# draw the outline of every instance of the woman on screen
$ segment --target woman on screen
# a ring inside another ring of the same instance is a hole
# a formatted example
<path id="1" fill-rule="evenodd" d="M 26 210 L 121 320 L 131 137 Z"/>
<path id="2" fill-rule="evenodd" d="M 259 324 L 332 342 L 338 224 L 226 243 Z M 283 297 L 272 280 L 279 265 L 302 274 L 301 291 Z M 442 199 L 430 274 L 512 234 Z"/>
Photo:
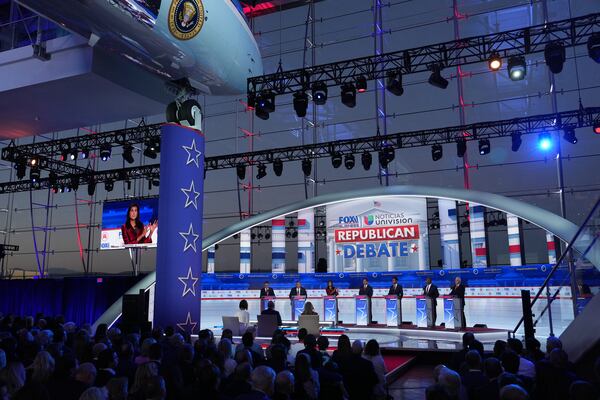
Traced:
<path id="1" fill-rule="evenodd" d="M 338 290 L 337 288 L 333 286 L 333 284 L 332 280 L 328 280 L 327 284 L 326 291 L 327 296 L 338 296 L 339 294 Z"/>
<path id="2" fill-rule="evenodd" d="M 152 243 L 152 236 L 158 225 L 158 220 L 152 223 L 144 226 L 140 219 L 139 212 L 139 206 L 133 202 L 128 209 L 125 224 L 121 227 L 124 244 L 135 244 Z"/>

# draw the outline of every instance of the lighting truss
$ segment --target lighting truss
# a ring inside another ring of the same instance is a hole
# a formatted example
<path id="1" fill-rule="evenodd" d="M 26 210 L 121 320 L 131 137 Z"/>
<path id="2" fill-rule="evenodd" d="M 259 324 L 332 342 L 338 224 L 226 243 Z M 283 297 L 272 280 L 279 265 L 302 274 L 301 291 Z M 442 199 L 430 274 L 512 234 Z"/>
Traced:
<path id="1" fill-rule="evenodd" d="M 270 90 L 278 95 L 291 93 L 308 88 L 312 82 L 322 82 L 328 86 L 338 86 L 347 82 L 353 82 L 358 76 L 365 76 L 368 80 L 384 79 L 389 71 L 401 71 L 403 75 L 429 71 L 435 66 L 445 68 L 482 62 L 487 63 L 492 54 L 497 54 L 505 58 L 509 56 L 525 55 L 544 52 L 545 46 L 550 43 L 561 41 L 565 47 L 585 45 L 589 36 L 600 28 L 600 12 L 583 16 L 497 33 L 461 39 L 432 45 L 331 63 L 305 68 L 278 72 L 271 74 L 249 78 L 247 82 L 247 89 L 249 101 L 265 90 Z"/>

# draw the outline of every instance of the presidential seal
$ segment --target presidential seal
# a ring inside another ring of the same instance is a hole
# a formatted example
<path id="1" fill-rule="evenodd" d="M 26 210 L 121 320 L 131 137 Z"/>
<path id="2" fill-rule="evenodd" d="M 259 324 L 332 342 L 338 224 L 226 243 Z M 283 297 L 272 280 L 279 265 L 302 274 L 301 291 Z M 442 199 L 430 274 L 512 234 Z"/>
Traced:
<path id="1" fill-rule="evenodd" d="M 205 11 L 201 0 L 173 0 L 169 12 L 169 30 L 173 36 L 180 40 L 189 40 L 196 36 L 202 28 L 205 18 Z"/>

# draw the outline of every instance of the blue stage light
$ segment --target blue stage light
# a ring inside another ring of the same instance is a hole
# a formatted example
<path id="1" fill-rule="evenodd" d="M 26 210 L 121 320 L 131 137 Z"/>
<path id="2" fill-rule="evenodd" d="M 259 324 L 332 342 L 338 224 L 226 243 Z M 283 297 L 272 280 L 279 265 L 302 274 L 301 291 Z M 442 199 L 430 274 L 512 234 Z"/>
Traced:
<path id="1" fill-rule="evenodd" d="M 553 142 L 551 137 L 549 133 L 541 133 L 538 138 L 538 146 L 541 150 L 546 151 L 550 150 L 553 146 Z"/>

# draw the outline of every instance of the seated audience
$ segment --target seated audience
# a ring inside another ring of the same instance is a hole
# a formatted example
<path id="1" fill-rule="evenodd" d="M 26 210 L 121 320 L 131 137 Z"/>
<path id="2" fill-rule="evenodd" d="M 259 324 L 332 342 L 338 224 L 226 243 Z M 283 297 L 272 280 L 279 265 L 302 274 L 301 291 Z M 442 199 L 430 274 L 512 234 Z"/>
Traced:
<path id="1" fill-rule="evenodd" d="M 378 381 L 373 391 L 373 399 L 380 400 L 385 400 L 387 391 L 386 388 L 386 383 L 385 376 L 387 372 L 384 360 L 381 355 L 379 345 L 377 341 L 371 338 L 367 343 L 364 349 L 363 356 L 366 360 L 370 361 L 373 365 Z"/>
<path id="2" fill-rule="evenodd" d="M 263 310 L 260 315 L 276 315 L 277 319 L 277 325 L 280 326 L 282 325 L 282 320 L 279 311 L 275 310 L 275 304 L 272 300 L 267 303 L 267 309 Z"/>

